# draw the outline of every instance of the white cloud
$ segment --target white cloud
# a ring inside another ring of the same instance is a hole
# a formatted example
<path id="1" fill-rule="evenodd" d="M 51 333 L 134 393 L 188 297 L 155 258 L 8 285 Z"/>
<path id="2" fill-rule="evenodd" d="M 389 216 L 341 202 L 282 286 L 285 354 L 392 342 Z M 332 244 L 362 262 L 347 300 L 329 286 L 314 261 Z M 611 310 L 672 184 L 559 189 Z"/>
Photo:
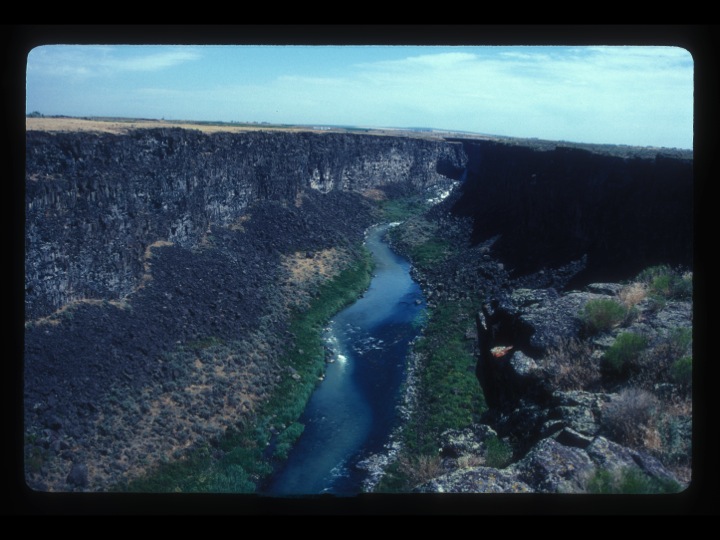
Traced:
<path id="1" fill-rule="evenodd" d="M 40 47 L 32 50 L 28 56 L 27 71 L 29 76 L 40 75 L 88 77 L 111 75 L 123 72 L 145 72 L 161 70 L 200 58 L 199 51 L 189 48 L 130 46 L 132 47 L 58 45 Z"/>
<path id="2" fill-rule="evenodd" d="M 176 51 L 167 51 L 154 54 L 144 55 L 133 58 L 123 59 L 109 59 L 105 64 L 108 68 L 120 71 L 154 71 L 163 69 L 200 58 L 200 54 L 194 51 L 178 50 Z"/>

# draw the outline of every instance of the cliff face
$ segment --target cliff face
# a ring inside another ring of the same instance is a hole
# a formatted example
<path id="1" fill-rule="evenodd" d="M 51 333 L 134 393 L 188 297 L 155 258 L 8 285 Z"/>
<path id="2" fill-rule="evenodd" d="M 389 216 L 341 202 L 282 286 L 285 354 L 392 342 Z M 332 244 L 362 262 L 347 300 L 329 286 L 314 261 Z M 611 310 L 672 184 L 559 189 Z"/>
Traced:
<path id="1" fill-rule="evenodd" d="M 217 439 L 225 429 L 249 419 L 288 373 L 280 358 L 294 344 L 288 321 L 293 308 L 314 292 L 317 283 L 343 269 L 366 230 L 377 218 L 371 199 L 375 189 L 416 191 L 451 181 L 436 170 L 455 173 L 465 164 L 461 145 L 412 139 L 328 134 L 284 133 L 205 134 L 182 130 L 137 130 L 124 135 L 28 132 L 27 136 L 26 225 L 26 323 L 24 356 L 26 459 L 26 482 L 38 490 L 101 490 L 138 475 L 160 460 L 177 458 L 179 452 L 197 442 Z"/>
<path id="2" fill-rule="evenodd" d="M 130 293 L 137 285 L 143 274 L 143 255 L 150 244 L 164 240 L 186 248 L 199 243 L 211 224 L 227 227 L 239 218 L 250 204 L 259 201 L 274 201 L 292 205 L 304 190 L 358 192 L 388 184 L 424 188 L 462 170 L 464 156 L 460 144 L 404 138 L 338 134 L 284 133 L 205 134 L 181 129 L 152 129 L 132 131 L 126 135 L 28 132 L 27 136 L 26 229 L 26 318 L 45 316 L 73 299 L 85 298 L 115 299 Z"/>
<path id="3" fill-rule="evenodd" d="M 497 236 L 494 250 L 515 275 L 536 272 L 544 268 L 555 268 L 587 255 L 585 272 L 578 279 L 587 282 L 597 279 L 626 279 L 652 264 L 692 265 L 693 209 L 693 159 L 658 154 L 640 157 L 615 156 L 570 147 L 538 148 L 480 141 L 464 144 L 469 160 L 467 175 L 462 194 L 452 210 L 457 214 L 472 217 L 474 221 L 473 239 L 475 243 Z"/>

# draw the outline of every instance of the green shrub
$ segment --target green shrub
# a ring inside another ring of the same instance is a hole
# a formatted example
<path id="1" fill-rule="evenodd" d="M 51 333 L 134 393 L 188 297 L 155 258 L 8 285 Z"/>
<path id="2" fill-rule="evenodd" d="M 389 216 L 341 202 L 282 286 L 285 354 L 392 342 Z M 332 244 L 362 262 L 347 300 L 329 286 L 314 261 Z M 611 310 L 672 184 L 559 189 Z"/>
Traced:
<path id="1" fill-rule="evenodd" d="M 692 342 L 692 329 L 685 327 L 677 327 L 672 330 L 668 336 L 668 340 L 672 350 L 677 356 L 682 356 L 687 352 Z"/>
<path id="2" fill-rule="evenodd" d="M 671 370 L 672 378 L 676 383 L 685 388 L 691 388 L 692 384 L 692 356 L 685 356 L 676 361 L 672 366 Z"/>
<path id="3" fill-rule="evenodd" d="M 598 494 L 653 494 L 676 493 L 681 490 L 681 486 L 676 481 L 669 479 L 659 479 L 651 477 L 636 468 L 630 467 L 615 473 L 605 470 L 598 470 L 588 482 L 587 487 L 587 492 Z"/>
<path id="4" fill-rule="evenodd" d="M 635 365 L 641 353 L 646 349 L 648 342 L 647 338 L 642 335 L 629 332 L 626 332 L 619 335 L 613 344 L 605 353 L 604 358 L 605 368 L 610 372 L 614 374 L 627 374 Z"/>
<path id="5" fill-rule="evenodd" d="M 491 437 L 485 440 L 486 452 L 486 457 L 485 462 L 486 466 L 496 468 L 504 468 L 511 463 L 513 452 L 511 446 L 497 437 Z"/>
<path id="6" fill-rule="evenodd" d="M 286 460 L 293 445 L 303 432 L 305 427 L 304 424 L 298 422 L 294 422 L 278 435 L 276 449 L 275 447 L 274 456 L 282 460 Z"/>
<path id="7" fill-rule="evenodd" d="M 681 368 L 673 368 L 674 364 L 683 357 L 691 355 L 692 332 L 690 328 L 678 327 L 671 330 L 666 337 L 655 342 L 650 349 L 642 352 L 637 358 L 633 359 L 630 366 L 630 374 L 634 386 L 638 386 L 652 391 L 657 384 L 667 383 L 680 384 L 672 370 Z"/>
<path id="8" fill-rule="evenodd" d="M 415 246 L 411 247 L 410 257 L 413 263 L 420 268 L 430 268 L 447 257 L 451 249 L 449 243 L 443 240 L 434 239 Z"/>
<path id="9" fill-rule="evenodd" d="M 661 442 L 661 454 L 658 456 L 664 465 L 669 466 L 690 468 L 692 461 L 692 419 L 690 414 L 668 414 L 663 416 L 660 420 L 658 428 Z"/>
<path id="10" fill-rule="evenodd" d="M 477 301 L 442 302 L 431 310 L 422 338 L 416 342 L 415 351 L 422 356 L 422 368 L 419 372 L 417 411 L 406 427 L 404 437 L 409 452 L 415 455 L 429 454 L 437 449 L 437 438 L 442 431 L 449 429 L 463 429 L 478 421 L 486 408 L 484 396 L 475 376 L 476 360 L 472 343 L 465 339 L 465 331 L 467 323 L 479 307 Z"/>
<path id="11" fill-rule="evenodd" d="M 687 300 L 692 298 L 692 292 L 693 286 L 691 273 L 683 273 L 679 270 L 674 270 L 668 265 L 657 265 L 649 268 L 640 273 L 637 278 L 640 282 L 644 283 L 648 286 L 650 295 L 666 299 Z"/>
<path id="12" fill-rule="evenodd" d="M 428 203 L 421 198 L 411 197 L 400 198 L 386 199 L 380 202 L 379 206 L 383 221 L 390 222 L 401 222 L 412 216 L 417 215 L 421 213 L 429 207 Z"/>
<path id="13" fill-rule="evenodd" d="M 624 306 L 616 301 L 611 299 L 595 299 L 587 302 L 583 310 L 582 319 L 588 331 L 591 333 L 605 332 L 622 323 L 628 315 L 628 309 Z"/>
<path id="14" fill-rule="evenodd" d="M 251 493 L 255 491 L 255 484 L 250 480 L 246 471 L 240 465 L 230 465 L 224 470 L 214 475 L 208 485 L 207 491 L 215 493 Z"/>

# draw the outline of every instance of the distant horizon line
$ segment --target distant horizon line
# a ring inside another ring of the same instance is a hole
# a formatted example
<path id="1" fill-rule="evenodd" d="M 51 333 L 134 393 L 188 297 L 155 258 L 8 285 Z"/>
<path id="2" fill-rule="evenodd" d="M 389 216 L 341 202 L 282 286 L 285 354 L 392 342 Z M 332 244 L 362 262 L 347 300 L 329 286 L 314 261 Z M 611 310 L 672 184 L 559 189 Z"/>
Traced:
<path id="1" fill-rule="evenodd" d="M 247 125 L 273 127 L 296 127 L 314 129 L 322 128 L 341 129 L 409 131 L 418 133 L 429 132 L 456 134 L 466 134 L 480 137 L 553 143 L 561 143 L 579 145 L 673 150 L 693 153 L 694 148 L 657 146 L 622 143 L 606 143 L 573 141 L 561 139 L 545 139 L 540 137 L 503 135 L 473 131 L 432 127 L 384 126 L 344 124 L 309 123 L 290 123 L 244 120 L 198 120 L 167 118 L 156 118 L 117 116 L 87 115 L 76 116 L 67 114 L 45 114 L 38 111 L 24 113 L 26 118 L 65 118 L 83 120 L 131 122 L 137 121 L 216 125 Z"/>

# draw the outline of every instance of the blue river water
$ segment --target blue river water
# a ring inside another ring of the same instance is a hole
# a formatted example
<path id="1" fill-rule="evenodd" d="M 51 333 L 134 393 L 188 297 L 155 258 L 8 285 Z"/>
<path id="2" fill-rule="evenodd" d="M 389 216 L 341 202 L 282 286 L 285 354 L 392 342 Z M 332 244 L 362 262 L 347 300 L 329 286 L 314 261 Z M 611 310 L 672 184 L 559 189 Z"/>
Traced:
<path id="1" fill-rule="evenodd" d="M 405 374 L 410 343 L 420 332 L 418 323 L 426 307 L 420 288 L 411 278 L 409 262 L 392 251 L 383 238 L 390 225 L 382 224 L 368 230 L 366 245 L 375 259 L 375 271 L 368 291 L 353 304 L 336 315 L 329 323 L 324 338 L 334 361 L 328 364 L 324 379 L 316 389 L 299 421 L 305 425 L 305 430 L 294 446 L 285 465 L 274 477 L 266 494 L 278 496 L 310 495 L 326 493 L 348 496 L 360 493 L 365 472 L 355 466 L 360 459 L 382 450 L 397 419 L 396 411 Z"/>

